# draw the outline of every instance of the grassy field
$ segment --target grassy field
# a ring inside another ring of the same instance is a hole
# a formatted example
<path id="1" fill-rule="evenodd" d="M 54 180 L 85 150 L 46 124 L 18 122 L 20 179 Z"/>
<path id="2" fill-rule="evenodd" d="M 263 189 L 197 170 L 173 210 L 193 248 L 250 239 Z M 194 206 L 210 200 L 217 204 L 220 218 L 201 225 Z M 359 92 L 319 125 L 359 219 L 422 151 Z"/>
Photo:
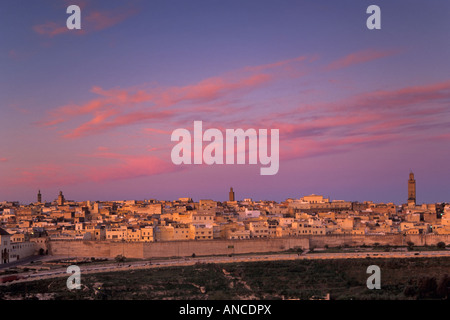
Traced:
<path id="1" fill-rule="evenodd" d="M 364 258 L 366 259 L 308 260 L 261 262 L 252 262 L 225 264 L 200 264 L 184 267 L 175 267 L 82 275 L 82 289 L 69 291 L 66 286 L 66 278 L 60 278 L 13 284 L 0 287 L 0 299 L 139 299 L 200 299 L 309 299 L 313 296 L 320 297 L 330 293 L 332 299 L 442 299 L 448 296 L 448 290 L 450 279 L 446 274 L 450 274 L 450 258 L 418 258 L 398 259 Z M 368 290 L 365 282 L 369 276 L 366 272 L 368 265 L 378 265 L 381 269 L 381 290 Z"/>

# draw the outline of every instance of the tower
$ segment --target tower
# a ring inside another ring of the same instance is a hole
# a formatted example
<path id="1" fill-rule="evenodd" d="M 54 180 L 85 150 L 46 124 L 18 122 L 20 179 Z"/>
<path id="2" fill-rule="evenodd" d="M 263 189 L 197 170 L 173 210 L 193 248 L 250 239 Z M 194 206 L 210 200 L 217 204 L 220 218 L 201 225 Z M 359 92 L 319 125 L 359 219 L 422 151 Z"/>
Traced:
<path id="1" fill-rule="evenodd" d="M 58 205 L 60 206 L 64 205 L 64 200 L 65 202 L 64 196 L 62 192 L 63 191 L 60 191 L 57 202 Z"/>
<path id="2" fill-rule="evenodd" d="M 42 196 L 40 190 L 39 191 L 37 197 L 37 201 L 38 203 L 42 203 Z"/>
<path id="3" fill-rule="evenodd" d="M 230 201 L 235 201 L 235 195 L 232 187 L 230 188 L 229 197 L 229 201 L 232 202 Z"/>
<path id="4" fill-rule="evenodd" d="M 414 177 L 414 173 L 411 171 L 409 175 L 408 186 L 408 204 L 413 204 L 415 207 L 416 203 L 416 182 Z"/>

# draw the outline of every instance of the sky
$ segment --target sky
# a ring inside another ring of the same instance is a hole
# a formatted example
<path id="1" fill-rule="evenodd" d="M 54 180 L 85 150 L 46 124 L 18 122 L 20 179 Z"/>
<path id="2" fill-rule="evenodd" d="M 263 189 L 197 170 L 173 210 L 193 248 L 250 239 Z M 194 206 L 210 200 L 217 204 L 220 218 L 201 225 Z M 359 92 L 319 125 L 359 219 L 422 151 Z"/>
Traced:
<path id="1" fill-rule="evenodd" d="M 281 201 L 315 193 L 337 200 L 405 203 L 407 199 L 407 180 L 411 169 L 417 180 L 417 203 L 450 202 L 449 144 L 450 140 L 450 1 L 325 0 L 315 1 L 287 0 L 251 0 L 51 1 L 4 0 L 0 8 L 0 200 L 33 202 L 39 189 L 45 201 L 54 201 L 61 189 L 67 199 L 78 201 L 89 200 L 161 199 L 172 200 L 180 198 L 227 200 L 229 188 L 234 187 L 237 201 L 246 198 Z M 203 128 L 234 129 L 280 129 L 280 162 L 278 174 L 270 176 L 260 176 L 260 165 L 174 165 L 170 157 L 172 148 L 171 133 L 178 128 L 193 130 L 193 121 L 203 121 Z M 368 30 L 366 8 L 374 3 L 381 8 L 381 30 Z M 81 30 L 66 29 L 67 7 L 74 4 L 81 8 Z"/>

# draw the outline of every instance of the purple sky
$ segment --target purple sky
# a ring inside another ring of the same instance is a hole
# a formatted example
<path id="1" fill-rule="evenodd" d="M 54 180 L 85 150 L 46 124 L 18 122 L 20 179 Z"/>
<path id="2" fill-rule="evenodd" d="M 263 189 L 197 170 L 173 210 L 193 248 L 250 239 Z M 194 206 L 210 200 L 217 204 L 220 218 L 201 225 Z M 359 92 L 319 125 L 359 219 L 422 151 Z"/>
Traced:
<path id="1" fill-rule="evenodd" d="M 0 200 L 34 201 L 39 188 L 45 200 L 52 201 L 62 189 L 66 198 L 75 200 L 174 199 L 187 196 L 197 199 L 227 200 L 229 186 L 234 186 L 237 199 L 248 198 L 281 201 L 289 197 L 298 198 L 311 193 L 322 194 L 334 199 L 404 203 L 407 197 L 407 181 L 410 168 L 416 174 L 418 203 L 449 202 L 450 114 L 450 1 L 297 1 L 226 0 L 158 1 L 23 1 L 7 0 L 2 2 L 0 13 L 0 104 Z M 202 120 L 204 128 L 280 129 L 280 169 L 276 176 L 260 176 L 260 165 L 173 165 L 170 158 L 172 131 L 178 128 L 192 129 L 194 120 Z M 82 30 L 67 30 L 65 10 L 70 3 L 82 7 Z M 382 14 L 382 30 L 367 30 L 365 9 L 372 4 L 380 5 Z"/>

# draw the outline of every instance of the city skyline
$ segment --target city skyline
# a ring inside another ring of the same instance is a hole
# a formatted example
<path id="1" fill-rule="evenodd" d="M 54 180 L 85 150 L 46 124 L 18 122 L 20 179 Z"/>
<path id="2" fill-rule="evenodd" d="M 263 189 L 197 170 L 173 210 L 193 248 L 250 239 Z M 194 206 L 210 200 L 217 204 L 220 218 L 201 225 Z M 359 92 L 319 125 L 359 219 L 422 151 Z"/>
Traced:
<path id="1" fill-rule="evenodd" d="M 133 198 L 127 199 L 89 199 L 79 200 L 81 199 L 73 200 L 75 199 L 69 200 L 65 198 L 63 191 L 59 191 L 58 196 L 51 200 L 43 199 L 41 191 L 39 188 L 36 198 L 37 201 L 30 201 L 30 204 L 37 203 L 56 203 L 59 205 L 63 205 L 65 201 L 83 202 L 86 201 L 102 202 L 119 201 L 146 201 L 150 200 L 163 201 L 176 201 L 180 199 L 191 199 L 191 201 L 196 202 L 207 199 L 205 198 L 200 198 L 196 199 L 188 195 L 167 199 L 146 198 L 142 199 Z M 407 204 L 410 204 L 414 206 L 417 204 L 416 193 L 416 182 L 414 173 L 410 170 L 407 186 L 407 194 L 408 192 L 407 200 L 400 203 L 390 202 L 377 202 L 380 203 L 393 203 L 399 206 Z M 279 201 L 272 199 L 254 199 L 250 197 L 246 197 L 245 194 L 238 199 L 235 199 L 234 187 L 230 187 L 228 194 L 228 200 L 216 199 L 209 199 L 211 200 L 220 202 L 235 201 L 245 201 L 245 199 L 250 199 L 253 201 L 274 201 L 278 203 L 284 202 L 290 199 L 300 199 L 302 196 L 294 197 L 288 197 Z M 312 193 L 308 194 L 304 194 L 303 196 L 321 195 L 328 199 L 332 200 L 358 202 L 376 202 L 369 200 L 364 200 L 334 199 L 320 193 Z M 439 201 L 438 203 L 448 203 L 448 201 Z M 15 202 L 10 200 L 6 202 Z"/>
<path id="2" fill-rule="evenodd" d="M 60 1 L 42 1 L 25 4 L 7 0 L 0 11 L 1 58 L 0 95 L 3 110 L 0 120 L 0 201 L 34 202 L 39 189 L 44 200 L 53 200 L 61 189 L 70 199 L 107 201 L 117 199 L 176 199 L 187 196 L 197 199 L 227 200 L 230 185 L 236 190 L 237 199 L 250 198 L 280 201 L 315 193 L 336 200 L 407 203 L 406 181 L 410 169 L 414 172 L 417 183 L 417 203 L 448 203 L 450 195 L 448 161 L 450 157 L 450 110 L 449 19 L 450 3 L 428 3 L 425 7 L 422 1 L 376 1 L 382 11 L 382 30 L 368 30 L 365 25 L 368 2 L 334 1 L 238 1 L 216 2 L 205 1 L 177 2 L 176 7 L 165 2 L 131 1 Z M 280 168 L 275 176 L 259 176 L 259 168 L 249 165 L 174 165 L 170 159 L 170 133 L 178 127 L 192 129 L 192 121 L 203 121 L 204 128 L 263 128 L 280 130 Z M 82 31 L 65 29 L 66 8 L 70 3 L 79 5 L 82 12 Z"/>

